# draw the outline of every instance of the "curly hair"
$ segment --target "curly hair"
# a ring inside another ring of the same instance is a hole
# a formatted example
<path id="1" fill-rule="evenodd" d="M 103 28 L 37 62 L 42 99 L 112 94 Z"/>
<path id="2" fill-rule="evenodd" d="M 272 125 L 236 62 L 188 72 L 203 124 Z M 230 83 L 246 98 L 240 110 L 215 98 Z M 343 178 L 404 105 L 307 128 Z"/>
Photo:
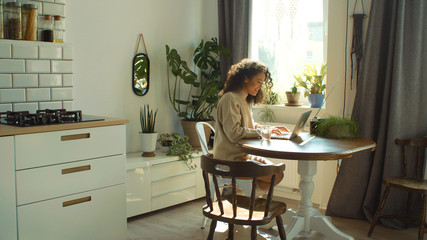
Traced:
<path id="1" fill-rule="evenodd" d="M 258 61 L 252 60 L 246 58 L 237 63 L 232 65 L 227 75 L 227 79 L 224 85 L 224 87 L 219 94 L 221 96 L 227 92 L 231 92 L 240 91 L 243 87 L 245 82 L 245 78 L 252 79 L 256 75 L 260 73 L 264 73 L 266 77 L 264 83 L 267 88 L 272 88 L 272 80 L 271 75 L 266 65 Z M 264 98 L 264 94 L 261 88 L 255 96 L 248 94 L 246 101 L 249 103 L 261 103 Z"/>

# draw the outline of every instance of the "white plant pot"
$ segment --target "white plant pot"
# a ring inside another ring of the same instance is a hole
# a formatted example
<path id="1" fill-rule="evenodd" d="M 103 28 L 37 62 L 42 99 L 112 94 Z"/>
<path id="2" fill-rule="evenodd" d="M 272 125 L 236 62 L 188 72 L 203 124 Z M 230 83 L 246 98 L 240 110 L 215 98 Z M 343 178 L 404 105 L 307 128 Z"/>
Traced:
<path id="1" fill-rule="evenodd" d="M 140 132 L 141 144 L 142 149 L 143 153 L 142 156 L 145 157 L 153 157 L 155 156 L 154 152 L 156 149 L 156 145 L 158 134 L 159 133 L 144 133 Z"/>

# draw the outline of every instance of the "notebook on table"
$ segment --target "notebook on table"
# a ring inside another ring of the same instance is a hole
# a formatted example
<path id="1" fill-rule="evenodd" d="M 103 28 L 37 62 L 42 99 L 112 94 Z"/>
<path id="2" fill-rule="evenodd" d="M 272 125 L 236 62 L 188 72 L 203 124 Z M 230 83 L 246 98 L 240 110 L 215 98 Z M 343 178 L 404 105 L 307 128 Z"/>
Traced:
<path id="1" fill-rule="evenodd" d="M 271 139 L 280 139 L 289 140 L 297 137 L 299 133 L 303 130 L 304 126 L 306 123 L 312 111 L 310 110 L 301 114 L 301 115 L 292 131 L 293 132 L 288 133 L 280 134 L 282 135 L 273 134 L 271 135 Z"/>

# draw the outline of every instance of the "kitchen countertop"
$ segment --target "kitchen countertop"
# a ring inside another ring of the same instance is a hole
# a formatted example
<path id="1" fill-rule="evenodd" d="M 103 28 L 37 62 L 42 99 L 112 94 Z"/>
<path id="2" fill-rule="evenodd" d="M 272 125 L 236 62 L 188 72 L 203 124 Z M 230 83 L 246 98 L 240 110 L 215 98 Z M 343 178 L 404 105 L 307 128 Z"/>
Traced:
<path id="1" fill-rule="evenodd" d="M 76 129 L 98 127 L 116 125 L 120 125 L 129 123 L 129 120 L 124 119 L 120 119 L 105 117 L 96 116 L 88 115 L 84 115 L 90 117 L 101 118 L 105 120 L 100 121 L 80 122 L 76 123 L 56 124 L 48 125 L 44 125 L 25 127 L 20 127 L 3 124 L 0 124 L 0 136 L 8 136 L 24 134 L 36 133 L 47 132 Z"/>

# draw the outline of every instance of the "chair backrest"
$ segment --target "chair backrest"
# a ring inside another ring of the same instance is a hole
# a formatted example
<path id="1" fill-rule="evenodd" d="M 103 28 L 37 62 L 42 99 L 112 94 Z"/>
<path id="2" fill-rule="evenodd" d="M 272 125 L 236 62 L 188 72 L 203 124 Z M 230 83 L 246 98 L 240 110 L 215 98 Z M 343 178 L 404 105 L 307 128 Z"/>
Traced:
<path id="1" fill-rule="evenodd" d="M 209 127 L 215 134 L 215 131 L 213 127 L 208 123 L 204 122 L 197 122 L 196 125 L 196 130 L 199 140 L 201 147 L 202 153 L 205 155 L 209 154 L 208 147 L 206 140 L 205 126 Z M 209 133 L 208 137 L 210 135 Z"/>
<path id="2" fill-rule="evenodd" d="M 417 137 L 419 138 L 415 138 L 397 139 L 396 138 L 395 143 L 403 146 L 402 156 L 403 158 L 403 177 L 408 177 L 408 163 L 409 147 L 413 147 L 416 148 L 416 169 L 415 167 L 416 174 L 416 178 L 418 179 L 422 179 L 423 177 L 422 175 L 423 173 L 425 157 L 425 151 L 427 147 L 427 137 Z"/>
<path id="3" fill-rule="evenodd" d="M 209 181 L 209 174 L 211 174 L 219 207 L 222 214 L 224 212 L 222 204 L 222 198 L 217 180 L 217 176 L 227 177 L 231 177 L 232 181 L 232 189 L 231 202 L 233 205 L 233 214 L 235 217 L 237 213 L 236 178 L 241 178 L 243 177 L 252 179 L 252 188 L 249 205 L 250 209 L 249 215 L 251 219 L 254 210 L 254 206 L 256 198 L 257 177 L 271 176 L 270 188 L 268 192 L 267 201 L 264 211 L 264 216 L 267 216 L 272 198 L 276 174 L 283 172 L 285 170 L 285 166 L 283 163 L 279 164 L 266 165 L 255 161 L 234 161 L 214 159 L 211 155 L 202 155 L 201 160 L 201 167 L 205 184 L 206 194 L 206 201 L 211 210 L 213 210 L 213 204 Z"/>

